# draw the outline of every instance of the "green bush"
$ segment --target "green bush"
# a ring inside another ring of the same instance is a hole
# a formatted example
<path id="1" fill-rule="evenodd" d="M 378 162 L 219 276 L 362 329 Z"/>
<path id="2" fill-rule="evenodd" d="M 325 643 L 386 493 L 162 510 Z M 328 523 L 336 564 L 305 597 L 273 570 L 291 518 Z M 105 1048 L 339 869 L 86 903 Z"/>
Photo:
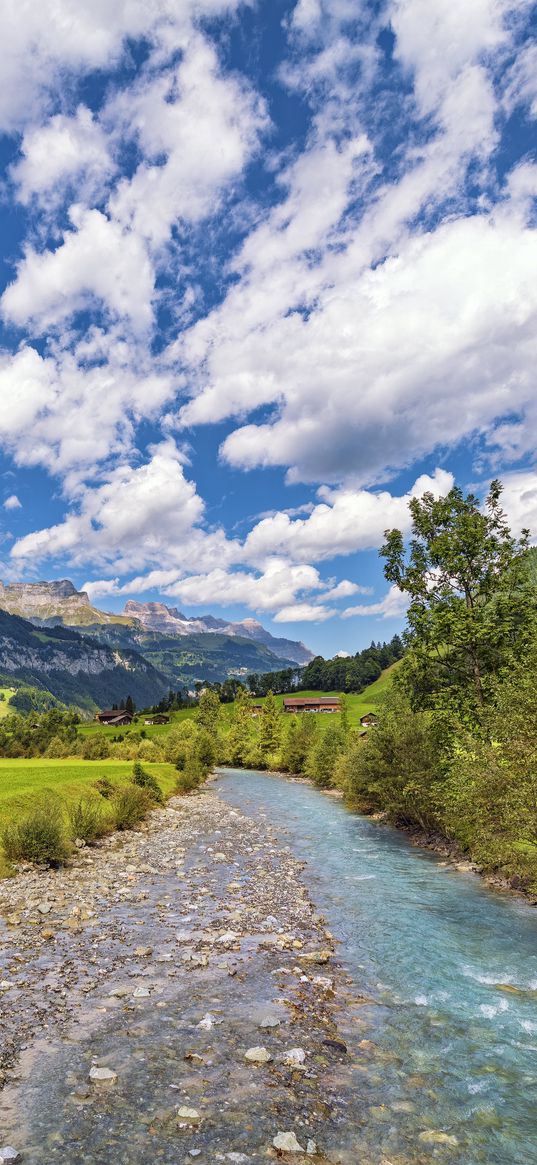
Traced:
<path id="1" fill-rule="evenodd" d="M 148 791 L 133 784 L 119 787 L 115 793 L 113 799 L 114 822 L 117 830 L 126 830 L 133 829 L 145 819 L 151 807 L 151 799 Z"/>
<path id="2" fill-rule="evenodd" d="M 54 797 L 43 797 L 23 819 L 7 827 L 2 833 L 2 842 L 6 858 L 12 861 L 27 861 L 50 866 L 60 865 L 66 861 L 70 854 L 70 848 L 66 835 L 61 806 Z"/>
<path id="3" fill-rule="evenodd" d="M 111 753 L 110 743 L 107 738 L 99 733 L 86 736 L 83 740 L 81 754 L 83 758 L 89 760 L 104 759 L 109 757 Z"/>
<path id="4" fill-rule="evenodd" d="M 104 776 L 95 781 L 93 786 L 102 797 L 109 800 L 113 795 L 117 787 L 106 777 Z"/>
<path id="5" fill-rule="evenodd" d="M 81 797 L 77 803 L 68 807 L 68 815 L 71 837 L 75 839 L 81 839 L 87 843 L 91 843 L 110 832 L 111 826 L 109 821 L 104 815 L 102 809 L 102 803 L 97 796 Z"/>
<path id="6" fill-rule="evenodd" d="M 164 796 L 161 789 L 153 775 L 145 771 L 140 763 L 136 761 L 133 766 L 132 780 L 135 785 L 140 788 L 146 791 L 154 803 L 161 804 L 164 802 Z"/>
<path id="7" fill-rule="evenodd" d="M 185 794 L 193 791 L 198 788 L 202 779 L 201 775 L 192 770 L 190 766 L 190 771 L 186 769 L 179 773 L 176 784 L 175 789 L 178 794 Z"/>

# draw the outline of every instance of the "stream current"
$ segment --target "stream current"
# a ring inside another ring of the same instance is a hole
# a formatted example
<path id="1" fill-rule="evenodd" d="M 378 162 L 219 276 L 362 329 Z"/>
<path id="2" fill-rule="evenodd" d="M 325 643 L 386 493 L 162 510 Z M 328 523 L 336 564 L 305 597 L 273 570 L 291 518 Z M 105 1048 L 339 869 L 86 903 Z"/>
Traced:
<path id="1" fill-rule="evenodd" d="M 384 1125 L 399 1125 L 402 1147 L 429 1130 L 440 1132 L 441 1138 L 429 1141 L 431 1158 L 472 1165 L 534 1165 L 537 1161 L 537 910 L 523 901 L 487 888 L 476 875 L 459 872 L 427 851 L 416 849 L 397 831 L 346 810 L 339 800 L 325 796 L 306 784 L 256 772 L 220 769 L 215 789 L 222 799 L 252 817 L 268 819 L 279 836 L 306 865 L 305 880 L 338 941 L 338 956 L 352 975 L 357 988 L 376 1002 L 368 1011 L 368 1037 L 379 1049 L 376 1114 L 381 1142 Z"/>

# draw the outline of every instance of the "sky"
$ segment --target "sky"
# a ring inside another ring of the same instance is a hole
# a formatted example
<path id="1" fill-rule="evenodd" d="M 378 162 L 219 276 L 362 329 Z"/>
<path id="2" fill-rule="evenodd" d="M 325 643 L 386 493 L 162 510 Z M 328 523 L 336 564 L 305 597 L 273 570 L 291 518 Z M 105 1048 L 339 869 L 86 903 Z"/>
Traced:
<path id="1" fill-rule="evenodd" d="M 409 530 L 408 499 L 427 490 L 442 496 L 456 483 L 483 496 L 492 477 L 500 477 L 512 527 L 537 529 L 537 7 L 528 0 L 127 0 L 4 0 L 0 10 L 0 165 L 0 575 L 6 582 L 69 577 L 104 609 L 120 610 L 128 598 L 163 601 L 188 613 L 259 619 L 276 634 L 302 639 L 318 653 L 355 652 L 373 640 L 389 638 L 405 624 L 402 596 L 385 583 L 378 552 L 387 527 Z"/>

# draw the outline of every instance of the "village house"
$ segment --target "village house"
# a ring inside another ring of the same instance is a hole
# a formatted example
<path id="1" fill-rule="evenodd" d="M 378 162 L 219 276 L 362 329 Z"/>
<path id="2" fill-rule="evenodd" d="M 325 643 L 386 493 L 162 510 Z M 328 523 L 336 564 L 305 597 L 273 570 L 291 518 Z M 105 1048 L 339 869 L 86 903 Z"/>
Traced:
<path id="1" fill-rule="evenodd" d="M 360 724 L 366 728 L 375 724 L 378 722 L 378 716 L 373 712 L 369 712 L 360 718 Z"/>
<path id="2" fill-rule="evenodd" d="M 161 725 L 169 723 L 170 719 L 168 715 L 159 713 L 154 715 L 146 717 L 144 720 L 144 725 Z"/>
<path id="3" fill-rule="evenodd" d="M 124 710 L 112 709 L 108 709 L 96 713 L 95 720 L 104 725 L 116 727 L 123 726 L 127 726 L 132 723 L 133 717 L 132 713 Z"/>
<path id="4" fill-rule="evenodd" d="M 285 713 L 311 712 L 316 713 L 336 713 L 341 711 L 341 703 L 339 697 L 285 697 L 283 703 L 283 709 Z"/>
<path id="5" fill-rule="evenodd" d="M 250 712 L 253 718 L 259 717 L 262 713 L 263 707 L 261 704 L 252 704 L 250 707 Z"/>

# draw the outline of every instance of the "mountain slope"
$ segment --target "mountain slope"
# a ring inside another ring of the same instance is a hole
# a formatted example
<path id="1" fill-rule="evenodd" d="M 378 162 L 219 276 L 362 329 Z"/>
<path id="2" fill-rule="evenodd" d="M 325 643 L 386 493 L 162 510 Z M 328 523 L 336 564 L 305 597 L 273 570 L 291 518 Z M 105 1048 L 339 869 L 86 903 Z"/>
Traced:
<path id="1" fill-rule="evenodd" d="M 185 686 L 189 688 L 197 681 L 222 682 L 231 675 L 243 679 L 250 673 L 263 673 L 279 670 L 283 667 L 297 667 L 293 660 L 279 658 L 263 644 L 244 638 L 220 634 L 216 632 L 181 635 L 167 635 L 147 629 L 139 623 L 132 626 L 97 625 L 85 628 L 85 632 L 103 644 L 116 645 L 138 652 L 166 677 L 170 686 L 174 689 Z"/>
<path id="2" fill-rule="evenodd" d="M 187 635 L 216 632 L 227 636 L 250 639 L 263 644 L 279 659 L 300 664 L 306 663 L 314 657 L 302 642 L 274 636 L 256 620 L 250 618 L 234 624 L 210 615 L 189 620 L 177 607 L 169 607 L 160 602 L 143 603 L 130 599 L 125 606 L 124 615 L 139 621 L 148 629 L 182 637 Z"/>
<path id="3" fill-rule="evenodd" d="M 150 663 L 134 652 L 110 647 L 62 627 L 39 629 L 30 622 L 0 610 L 0 676 L 47 690 L 62 701 L 88 711 L 119 701 L 130 694 L 139 706 L 154 702 L 167 690 L 168 682 Z"/>

